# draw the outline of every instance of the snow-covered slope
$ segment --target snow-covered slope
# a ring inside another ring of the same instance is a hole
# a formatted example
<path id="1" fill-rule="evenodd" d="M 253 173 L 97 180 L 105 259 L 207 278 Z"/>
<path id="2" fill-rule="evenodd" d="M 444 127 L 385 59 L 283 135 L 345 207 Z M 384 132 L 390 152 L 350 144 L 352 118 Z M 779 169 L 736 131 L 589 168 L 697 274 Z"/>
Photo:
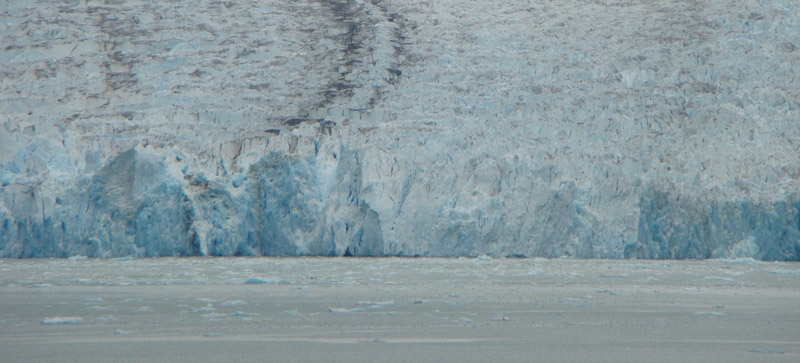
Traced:
<path id="1" fill-rule="evenodd" d="M 11 0 L 0 3 L 0 257 L 70 256 L 261 255 L 547 256 L 671 258 L 745 257 L 797 260 L 800 248 L 800 3 L 792 1 L 542 1 L 303 0 L 293 1 L 84 1 Z"/>

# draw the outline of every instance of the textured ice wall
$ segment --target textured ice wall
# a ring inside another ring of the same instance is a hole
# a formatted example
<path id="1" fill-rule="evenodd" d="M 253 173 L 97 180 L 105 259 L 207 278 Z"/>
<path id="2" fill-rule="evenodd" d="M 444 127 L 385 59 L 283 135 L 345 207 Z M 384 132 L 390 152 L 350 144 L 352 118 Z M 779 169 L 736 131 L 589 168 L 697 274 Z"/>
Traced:
<path id="1" fill-rule="evenodd" d="M 697 1 L 693 2 L 535 1 L 200 1 L 159 3 L 130 1 L 5 1 L 0 10 L 0 257 L 92 256 L 265 255 L 546 256 L 672 258 L 745 257 L 797 260 L 800 252 L 800 6 L 795 2 Z"/>

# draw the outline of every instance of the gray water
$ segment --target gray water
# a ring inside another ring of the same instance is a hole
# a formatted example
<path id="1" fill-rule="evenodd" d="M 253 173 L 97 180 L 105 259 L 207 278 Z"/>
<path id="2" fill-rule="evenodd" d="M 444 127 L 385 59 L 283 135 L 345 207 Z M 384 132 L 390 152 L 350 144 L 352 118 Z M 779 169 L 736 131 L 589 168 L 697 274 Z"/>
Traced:
<path id="1" fill-rule="evenodd" d="M 484 257 L 451 259 L 265 258 L 52 259 L 0 260 L 0 349 L 4 362 L 93 362 L 190 361 L 194 362 L 319 361 L 587 361 L 641 362 L 646 361 L 800 361 L 800 264 L 758 261 L 750 259 L 689 261 L 533 259 L 493 259 Z"/>

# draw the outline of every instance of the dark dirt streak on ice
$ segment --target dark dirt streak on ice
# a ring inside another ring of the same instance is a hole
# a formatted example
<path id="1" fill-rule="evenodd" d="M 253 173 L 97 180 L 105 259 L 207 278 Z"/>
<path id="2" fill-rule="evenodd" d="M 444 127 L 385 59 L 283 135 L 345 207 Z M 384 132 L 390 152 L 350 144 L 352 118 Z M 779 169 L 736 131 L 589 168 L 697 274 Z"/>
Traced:
<path id="1" fill-rule="evenodd" d="M 364 4 L 358 5 L 346 0 L 338 0 L 330 1 L 320 0 L 320 4 L 329 12 L 332 19 L 337 26 L 344 30 L 344 34 L 334 36 L 333 40 L 340 45 L 339 58 L 333 61 L 327 59 L 332 65 L 331 69 L 332 79 L 325 90 L 321 92 L 323 99 L 315 106 L 319 109 L 323 109 L 332 105 L 339 104 L 346 105 L 354 95 L 354 89 L 366 86 L 357 84 L 351 80 L 353 75 L 361 72 L 368 71 L 369 67 L 377 65 L 371 55 L 376 49 L 377 44 L 373 44 L 369 39 L 374 39 L 378 23 L 373 20 L 377 11 L 382 20 L 399 26 L 392 32 L 392 37 L 389 41 L 394 49 L 394 56 L 391 63 L 393 67 L 383 70 L 384 78 L 389 84 L 395 84 L 402 74 L 401 66 L 398 56 L 406 52 L 405 19 L 400 15 L 392 12 L 378 0 L 371 1 L 372 5 Z M 379 87 L 369 86 L 373 88 L 372 96 L 363 110 L 370 110 L 382 99 L 383 93 Z M 368 6 L 376 9 L 371 12 L 367 10 Z"/>

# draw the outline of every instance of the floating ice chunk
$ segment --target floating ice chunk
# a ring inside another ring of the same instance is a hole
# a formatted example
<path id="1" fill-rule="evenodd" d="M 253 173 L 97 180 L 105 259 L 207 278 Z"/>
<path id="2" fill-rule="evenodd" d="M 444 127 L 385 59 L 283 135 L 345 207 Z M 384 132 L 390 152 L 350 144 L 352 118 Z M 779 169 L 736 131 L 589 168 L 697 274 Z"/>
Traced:
<path id="1" fill-rule="evenodd" d="M 565 298 L 561 300 L 563 301 L 561 302 L 566 303 L 582 303 L 583 301 L 582 299 L 576 298 Z"/>
<path id="2" fill-rule="evenodd" d="M 459 322 L 464 323 L 471 323 L 474 321 L 470 319 L 465 317 L 463 317 L 459 319 Z"/>
<path id="3" fill-rule="evenodd" d="M 769 348 L 757 348 L 749 350 L 749 352 L 756 353 L 774 353 L 781 354 L 785 353 L 785 352 L 781 350 L 777 350 Z"/>
<path id="4" fill-rule="evenodd" d="M 203 314 L 200 316 L 206 319 L 217 319 L 227 317 L 227 315 L 226 314 L 216 313 L 205 313 L 207 314 Z"/>
<path id="5" fill-rule="evenodd" d="M 616 296 L 618 295 L 623 296 L 627 296 L 627 294 L 618 293 L 618 292 L 606 289 L 602 290 L 598 290 L 595 292 L 608 293 L 609 295 Z"/>
<path id="6" fill-rule="evenodd" d="M 776 271 L 771 271 L 770 274 L 789 275 L 800 275 L 800 270 L 774 270 Z"/>
<path id="7" fill-rule="evenodd" d="M 245 280 L 244 284 L 277 284 L 281 282 L 282 280 L 278 278 L 266 278 L 254 277 L 250 277 Z"/>
<path id="8" fill-rule="evenodd" d="M 29 285 L 29 287 L 38 288 L 51 288 L 52 286 L 51 284 L 43 283 L 41 284 L 35 284 Z"/>
<path id="9" fill-rule="evenodd" d="M 115 330 L 114 334 L 119 335 L 131 335 L 135 333 L 132 331 L 125 331 L 120 329 L 116 329 L 118 330 Z"/>
<path id="10" fill-rule="evenodd" d="M 202 335 L 204 336 L 202 337 L 221 337 L 224 335 L 220 333 L 206 333 Z"/>
<path id="11" fill-rule="evenodd" d="M 46 325 L 79 325 L 84 324 L 84 319 L 81 317 L 47 317 L 41 321 L 41 324 Z"/>
<path id="12" fill-rule="evenodd" d="M 696 312 L 692 315 L 701 316 L 710 316 L 715 317 L 719 316 L 723 316 L 726 314 L 719 312 Z"/>
<path id="13" fill-rule="evenodd" d="M 748 265 L 760 265 L 764 263 L 763 261 L 758 260 L 751 258 L 738 258 L 734 259 L 724 259 L 718 260 L 726 264 Z"/>
<path id="14" fill-rule="evenodd" d="M 241 311 L 237 311 L 233 313 L 232 312 L 231 316 L 243 317 L 252 316 L 257 316 L 260 314 L 254 313 L 246 313 Z"/>
<path id="15" fill-rule="evenodd" d="M 82 303 L 87 304 L 100 304 L 104 303 L 104 300 L 102 298 L 98 297 L 99 298 L 84 298 L 82 301 Z"/>
<path id="16" fill-rule="evenodd" d="M 204 307 L 191 310 L 194 312 L 198 312 L 211 313 L 215 311 L 215 310 L 212 304 L 210 303 L 209 303 Z"/>
<path id="17" fill-rule="evenodd" d="M 203 298 L 199 298 L 195 300 L 197 301 L 207 303 L 213 303 L 218 301 L 214 299 Z"/>
<path id="18" fill-rule="evenodd" d="M 626 278 L 629 276 L 626 274 L 600 274 L 599 277 L 612 278 Z"/>
<path id="19" fill-rule="evenodd" d="M 298 311 L 294 310 L 285 310 L 287 311 L 283 311 L 282 314 L 292 316 L 298 316 L 300 313 Z"/>
<path id="20" fill-rule="evenodd" d="M 67 261 L 72 262 L 76 262 L 89 260 L 87 256 L 77 255 L 76 256 L 72 256 L 67 259 Z"/>
<path id="21" fill-rule="evenodd" d="M 709 276 L 704 278 L 705 281 L 718 281 L 731 282 L 735 282 L 736 280 L 728 278 L 721 277 L 715 276 Z"/>
<path id="22" fill-rule="evenodd" d="M 380 306 L 395 305 L 395 300 L 391 300 L 389 301 L 374 302 L 370 301 L 362 301 L 356 302 L 356 305 L 371 305 L 369 306 L 375 305 Z"/>
<path id="23" fill-rule="evenodd" d="M 414 299 L 409 302 L 412 304 L 425 304 L 429 302 L 429 300 L 423 299 Z"/>
<path id="24" fill-rule="evenodd" d="M 230 300 L 222 303 L 222 306 L 240 306 L 248 304 L 245 301 L 241 300 Z"/>
<path id="25" fill-rule="evenodd" d="M 305 285 L 300 285 L 302 286 L 298 286 L 293 289 L 296 290 L 302 290 L 304 291 L 309 289 L 309 286 Z"/>
<path id="26" fill-rule="evenodd" d="M 95 319 L 96 322 L 106 323 L 109 322 L 117 322 L 115 321 L 119 320 L 112 316 L 114 315 L 110 315 L 107 317 L 100 317 Z"/>
<path id="27" fill-rule="evenodd" d="M 335 308 L 329 307 L 328 310 L 332 313 L 358 313 L 366 311 L 362 308 L 347 309 L 345 308 Z"/>
<path id="28" fill-rule="evenodd" d="M 153 312 L 154 310 L 151 308 L 147 306 L 143 306 L 133 311 L 138 312 L 145 312 L 145 313 L 149 312 Z"/>

